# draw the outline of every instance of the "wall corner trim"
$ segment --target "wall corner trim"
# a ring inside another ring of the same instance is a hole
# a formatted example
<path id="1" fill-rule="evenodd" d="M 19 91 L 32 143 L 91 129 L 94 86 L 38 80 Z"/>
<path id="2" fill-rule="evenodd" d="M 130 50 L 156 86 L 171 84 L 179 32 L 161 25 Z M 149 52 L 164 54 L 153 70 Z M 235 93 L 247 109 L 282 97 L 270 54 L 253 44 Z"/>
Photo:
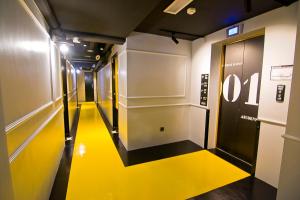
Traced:
<path id="1" fill-rule="evenodd" d="M 289 134 L 285 134 L 281 136 L 285 139 L 291 140 L 296 142 L 300 142 L 300 138 Z"/>

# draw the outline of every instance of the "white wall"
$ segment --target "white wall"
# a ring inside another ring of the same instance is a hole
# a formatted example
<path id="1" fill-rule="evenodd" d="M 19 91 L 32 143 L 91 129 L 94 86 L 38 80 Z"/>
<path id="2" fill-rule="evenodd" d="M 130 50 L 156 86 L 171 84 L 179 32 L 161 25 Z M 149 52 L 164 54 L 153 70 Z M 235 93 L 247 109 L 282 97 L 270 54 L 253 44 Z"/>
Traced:
<path id="1" fill-rule="evenodd" d="M 1 65 L 0 70 L 0 135 L 1 144 L 0 153 L 1 161 L 0 171 L 1 175 L 0 188 L 0 199 L 48 199 L 50 195 L 51 190 L 60 161 L 64 146 L 63 106 L 62 97 L 60 55 L 59 49 L 52 41 L 47 31 L 47 27 L 43 18 L 33 0 L 0 0 L 0 41 L 1 45 L 0 54 Z M 14 198 L 9 195 L 12 189 Z M 5 180 L 6 186 L 2 185 Z M 1 174 L 6 171 L 5 175 Z"/>
<path id="2" fill-rule="evenodd" d="M 112 125 L 113 121 L 112 110 L 112 72 L 111 65 L 109 62 L 108 64 L 99 71 L 98 70 L 97 77 L 97 88 L 98 102 L 102 110 L 108 119 L 111 125 Z"/>
<path id="3" fill-rule="evenodd" d="M 300 199 L 299 182 L 300 184 L 300 172 L 299 168 L 300 164 L 300 158 L 299 154 L 300 150 L 300 126 L 299 121 L 300 115 L 300 105 L 299 101 L 300 97 L 300 43 L 300 12 L 298 12 L 298 28 L 297 26 L 298 31 L 296 43 L 295 64 L 293 77 L 291 90 L 290 103 L 289 107 L 287 125 L 286 132 L 284 136 L 284 146 L 282 162 L 279 184 L 277 199 L 280 200 L 286 200 L 284 199 L 295 200 Z M 298 5 L 298 10 L 300 7 L 300 5 Z"/>
<path id="4" fill-rule="evenodd" d="M 294 50 L 296 34 L 296 25 L 297 3 L 287 7 L 283 7 L 253 18 L 243 22 L 244 26 L 244 33 L 248 33 L 265 27 L 265 39 L 263 65 L 261 92 L 259 110 L 259 118 L 270 121 L 266 123 L 262 122 L 259 141 L 256 175 L 259 178 L 276 187 L 278 186 L 279 171 L 281 163 L 281 158 L 283 143 L 281 136 L 285 130 L 283 127 L 270 124 L 278 122 L 284 126 L 286 122 L 287 110 L 289 101 L 290 85 L 290 81 L 282 81 L 276 82 L 270 81 L 270 66 L 287 65 L 293 64 Z M 191 98 L 192 104 L 199 104 L 200 98 L 200 82 L 202 73 L 210 73 L 209 107 L 211 112 L 209 135 L 209 147 L 214 148 L 216 144 L 217 131 L 216 130 L 218 110 L 219 87 L 220 73 L 220 65 L 211 62 L 212 48 L 213 44 L 220 43 L 226 39 L 226 30 L 224 29 L 193 42 L 192 74 L 191 81 Z M 287 84 L 285 102 L 280 104 L 275 101 L 276 84 Z M 202 116 L 201 111 L 196 111 L 197 108 L 192 108 L 195 115 Z M 200 128 L 196 123 L 191 123 L 191 129 Z M 270 171 L 268 161 L 272 160 L 272 168 Z M 204 132 L 202 132 L 201 138 L 203 138 Z"/>
<path id="5" fill-rule="evenodd" d="M 181 40 L 177 46 L 170 38 L 149 34 L 139 33 L 135 32 L 128 37 L 125 45 L 121 48 L 122 52 L 119 52 L 120 73 L 120 108 L 119 113 L 120 133 L 120 137 L 125 147 L 129 150 L 169 143 L 189 139 L 189 129 L 188 125 L 189 121 L 189 114 L 187 105 L 189 101 L 189 84 L 191 61 L 191 42 L 183 40 Z M 160 133 L 160 127 L 164 127 L 165 131 Z"/>

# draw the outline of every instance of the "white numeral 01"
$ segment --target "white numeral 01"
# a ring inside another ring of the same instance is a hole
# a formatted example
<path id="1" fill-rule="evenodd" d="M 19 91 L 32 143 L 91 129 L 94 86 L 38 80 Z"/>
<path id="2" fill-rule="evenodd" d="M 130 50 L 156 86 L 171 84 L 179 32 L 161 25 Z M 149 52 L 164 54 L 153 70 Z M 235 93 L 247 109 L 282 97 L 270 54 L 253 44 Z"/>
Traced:
<path id="1" fill-rule="evenodd" d="M 241 82 L 238 76 L 234 74 L 231 74 L 226 77 L 226 78 L 223 85 L 223 96 L 226 101 L 229 102 L 235 102 L 239 98 L 241 90 Z M 258 106 L 257 99 L 257 95 L 259 79 L 259 73 L 255 73 L 251 76 L 250 81 L 250 85 L 249 90 L 248 101 L 244 103 L 248 105 L 253 105 Z M 228 93 L 229 93 L 229 81 L 232 76 L 234 77 L 234 86 L 233 99 L 230 101 Z M 242 84 L 246 85 L 249 82 L 248 79 Z"/>

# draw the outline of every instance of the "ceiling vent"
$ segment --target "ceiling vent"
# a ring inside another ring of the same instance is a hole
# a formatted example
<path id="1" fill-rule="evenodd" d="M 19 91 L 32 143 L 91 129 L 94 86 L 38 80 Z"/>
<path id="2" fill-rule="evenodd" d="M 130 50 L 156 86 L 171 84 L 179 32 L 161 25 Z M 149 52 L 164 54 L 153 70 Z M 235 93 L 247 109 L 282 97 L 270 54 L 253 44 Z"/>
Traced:
<path id="1" fill-rule="evenodd" d="M 194 0 L 175 0 L 163 11 L 166 13 L 172 14 L 175 15 L 181 11 L 183 9 Z"/>

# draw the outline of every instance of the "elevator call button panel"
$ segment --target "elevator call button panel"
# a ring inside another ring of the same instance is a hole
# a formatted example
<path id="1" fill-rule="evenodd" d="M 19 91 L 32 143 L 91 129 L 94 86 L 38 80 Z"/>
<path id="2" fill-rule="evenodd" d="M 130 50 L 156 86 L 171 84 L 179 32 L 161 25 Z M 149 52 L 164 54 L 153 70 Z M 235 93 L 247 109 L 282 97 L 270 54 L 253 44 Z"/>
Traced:
<path id="1" fill-rule="evenodd" d="M 277 85 L 276 100 L 276 101 L 280 103 L 283 102 L 284 102 L 285 92 L 285 85 Z"/>
<path id="2" fill-rule="evenodd" d="M 202 74 L 201 77 L 201 89 L 200 104 L 202 106 L 207 106 L 208 98 L 208 88 L 209 74 Z"/>

